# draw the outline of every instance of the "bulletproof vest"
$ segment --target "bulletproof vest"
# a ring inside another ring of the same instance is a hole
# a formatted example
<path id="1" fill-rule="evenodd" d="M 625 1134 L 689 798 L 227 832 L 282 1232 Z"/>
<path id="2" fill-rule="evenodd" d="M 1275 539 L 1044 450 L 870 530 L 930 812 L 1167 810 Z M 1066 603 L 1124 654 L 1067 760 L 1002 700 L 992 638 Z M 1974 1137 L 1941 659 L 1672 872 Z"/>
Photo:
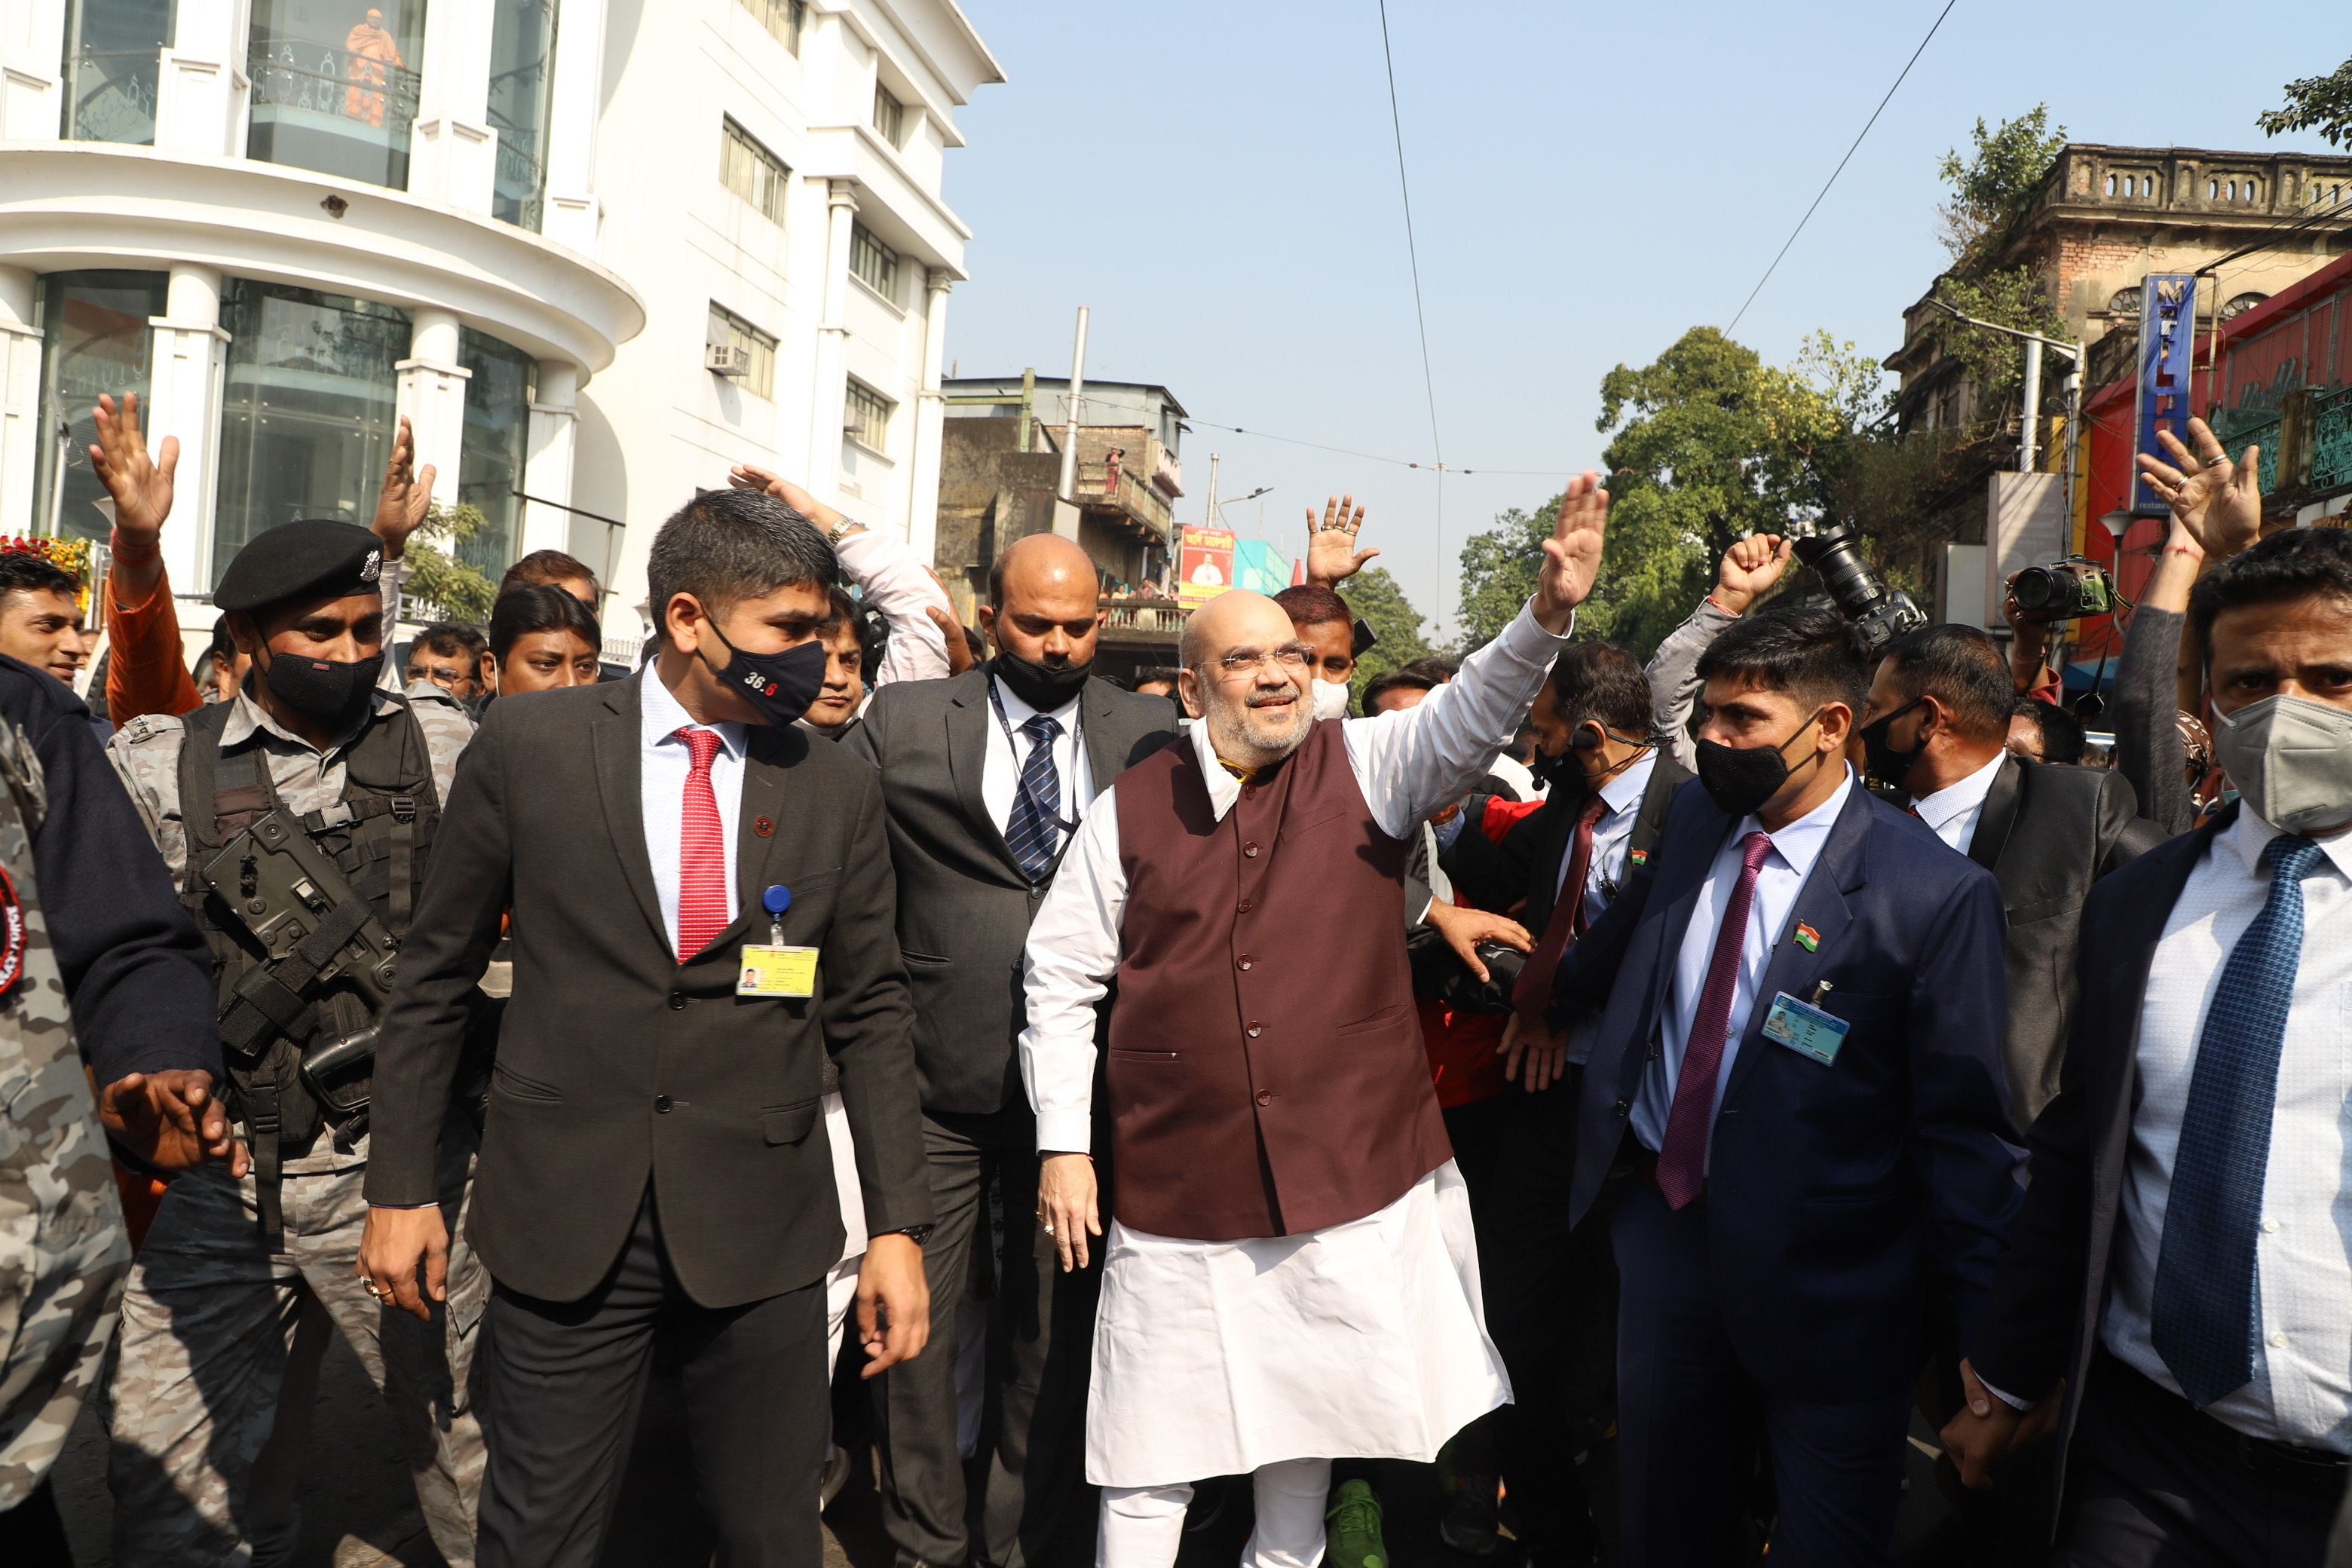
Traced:
<path id="1" fill-rule="evenodd" d="M 404 697 L 376 711 L 345 759 L 345 785 L 335 805 L 302 816 L 299 825 L 396 940 L 404 937 L 426 872 L 439 807 L 425 737 Z M 227 1010 L 239 979 L 268 962 L 268 953 L 202 880 L 199 869 L 243 830 L 280 804 L 269 775 L 266 749 L 257 744 L 225 753 L 220 739 L 236 704 L 220 702 L 187 714 L 177 779 L 188 849 L 182 899 L 205 932 L 213 955 L 218 1008 Z M 256 1135 L 274 1121 L 279 1157 L 299 1154 L 310 1146 L 328 1120 L 298 1073 L 302 1053 L 310 1046 L 367 1027 L 373 1014 L 362 997 L 346 983 L 331 982 L 295 1022 L 253 1056 L 226 1052 L 234 1108 Z"/>

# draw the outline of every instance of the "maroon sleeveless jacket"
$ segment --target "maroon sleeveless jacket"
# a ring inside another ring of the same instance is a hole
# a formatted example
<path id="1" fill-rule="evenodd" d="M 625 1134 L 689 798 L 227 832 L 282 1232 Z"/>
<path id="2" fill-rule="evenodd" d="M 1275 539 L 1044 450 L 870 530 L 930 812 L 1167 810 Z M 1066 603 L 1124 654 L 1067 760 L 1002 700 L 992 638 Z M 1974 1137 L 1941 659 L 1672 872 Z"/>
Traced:
<path id="1" fill-rule="evenodd" d="M 1411 991 L 1400 879 L 1408 847 L 1378 826 L 1349 767 L 1339 721 L 1325 721 L 1265 783 L 1247 785 L 1222 823 L 1215 819 L 1195 746 L 1179 742 L 1119 774 L 1114 793 L 1128 896 L 1106 1064 L 1118 1220 L 1135 1230 L 1218 1242 L 1304 1233 L 1376 1213 L 1450 1157 Z"/>

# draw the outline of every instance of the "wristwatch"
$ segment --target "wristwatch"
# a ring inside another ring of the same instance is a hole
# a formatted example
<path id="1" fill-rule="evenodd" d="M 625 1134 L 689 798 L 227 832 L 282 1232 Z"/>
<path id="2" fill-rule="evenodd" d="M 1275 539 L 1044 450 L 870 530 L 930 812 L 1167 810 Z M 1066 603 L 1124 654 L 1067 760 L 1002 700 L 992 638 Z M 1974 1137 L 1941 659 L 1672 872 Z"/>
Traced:
<path id="1" fill-rule="evenodd" d="M 854 518 L 845 516 L 827 532 L 826 539 L 828 544 L 836 547 L 848 531 L 863 526 Z"/>
<path id="2" fill-rule="evenodd" d="M 923 1224 L 916 1226 L 898 1227 L 874 1234 L 880 1235 L 902 1235 L 908 1237 L 919 1247 L 925 1245 L 929 1236 L 936 1227 L 934 1224 Z"/>

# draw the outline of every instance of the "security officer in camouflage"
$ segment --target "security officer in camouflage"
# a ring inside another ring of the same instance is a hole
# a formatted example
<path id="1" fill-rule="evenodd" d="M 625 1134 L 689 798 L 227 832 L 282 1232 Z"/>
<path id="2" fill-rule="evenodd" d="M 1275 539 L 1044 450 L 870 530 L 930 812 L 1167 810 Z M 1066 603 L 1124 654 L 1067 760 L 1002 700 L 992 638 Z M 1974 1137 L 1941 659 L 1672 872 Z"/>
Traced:
<path id="1" fill-rule="evenodd" d="M 45 671 L 0 657 L 0 1561 L 14 1568 L 69 1568 L 71 1557 L 46 1479 L 86 1394 L 98 1381 L 130 1258 L 107 1144 L 110 1135 L 128 1162 L 165 1173 L 236 1154 L 226 1113 L 211 1091 L 221 1067 L 203 949 L 100 746 L 83 702 Z M 106 1086 L 93 1103 L 90 1078 Z"/>
<path id="2" fill-rule="evenodd" d="M 241 1182 L 211 1168 L 173 1183 L 142 1250 L 123 1300 L 121 1351 L 110 1389 L 115 1563 L 121 1568 L 278 1563 L 290 1554 L 300 1532 L 291 1502 L 325 1334 L 304 1331 L 305 1285 L 383 1392 L 406 1446 L 425 1523 L 451 1568 L 470 1565 L 482 1442 L 466 1388 L 488 1278 L 461 1242 L 451 1248 L 448 1298 L 430 1325 L 382 1307 L 356 1276 L 367 1147 L 363 1113 L 341 1117 L 314 1096 L 299 1069 L 305 1052 L 369 1024 L 367 1005 L 346 981 L 286 980 L 200 872 L 246 826 L 274 807 L 294 816 L 395 942 L 405 932 L 457 757 L 472 732 L 462 709 L 426 681 L 397 692 L 377 684 L 384 651 L 382 540 L 356 524 L 314 520 L 278 526 L 251 540 L 224 574 L 214 599 L 255 673 L 235 701 L 127 723 L 109 745 L 112 760 L 211 948 L 236 1111 L 254 1167 Z M 455 1106 L 442 1142 L 441 1205 L 456 1237 L 477 1136 L 473 1121 Z"/>

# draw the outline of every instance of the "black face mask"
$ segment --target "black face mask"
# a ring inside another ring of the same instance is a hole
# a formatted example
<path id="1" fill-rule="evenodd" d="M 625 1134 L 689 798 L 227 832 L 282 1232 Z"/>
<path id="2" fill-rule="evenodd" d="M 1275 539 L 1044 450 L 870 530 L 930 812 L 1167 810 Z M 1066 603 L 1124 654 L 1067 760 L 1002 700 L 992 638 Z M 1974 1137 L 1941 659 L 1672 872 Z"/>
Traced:
<path id="1" fill-rule="evenodd" d="M 1892 723 L 1925 700 L 1923 696 L 1863 727 L 1858 732 L 1865 749 L 1865 771 L 1884 784 L 1898 789 L 1906 788 L 1905 779 L 1927 749 L 1924 737 L 1908 751 L 1894 748 L 1890 739 Z"/>
<path id="2" fill-rule="evenodd" d="M 383 653 L 353 662 L 328 661 L 274 650 L 259 674 L 269 693 L 295 714 L 339 736 L 355 723 L 368 705 L 383 664 Z"/>
<path id="3" fill-rule="evenodd" d="M 1703 786 L 1717 808 L 1736 819 L 1752 815 L 1781 788 L 1792 773 L 1782 752 L 1785 746 L 1797 739 L 1819 719 L 1822 710 L 1816 710 L 1788 740 L 1778 744 L 1739 749 L 1705 739 L 1696 741 L 1697 773 Z"/>
<path id="4" fill-rule="evenodd" d="M 751 654 L 736 647 L 712 620 L 704 623 L 727 648 L 730 657 L 726 664 L 713 670 L 719 679 L 740 693 L 768 725 L 788 727 L 802 717 L 821 690 L 828 658 L 823 639 L 814 638 L 777 654 Z"/>
<path id="5" fill-rule="evenodd" d="M 992 662 L 992 672 L 1017 698 L 1039 712 L 1051 712 L 1064 706 L 1076 696 L 1088 678 L 1093 661 L 1055 667 L 1034 662 L 1001 647 Z"/>

